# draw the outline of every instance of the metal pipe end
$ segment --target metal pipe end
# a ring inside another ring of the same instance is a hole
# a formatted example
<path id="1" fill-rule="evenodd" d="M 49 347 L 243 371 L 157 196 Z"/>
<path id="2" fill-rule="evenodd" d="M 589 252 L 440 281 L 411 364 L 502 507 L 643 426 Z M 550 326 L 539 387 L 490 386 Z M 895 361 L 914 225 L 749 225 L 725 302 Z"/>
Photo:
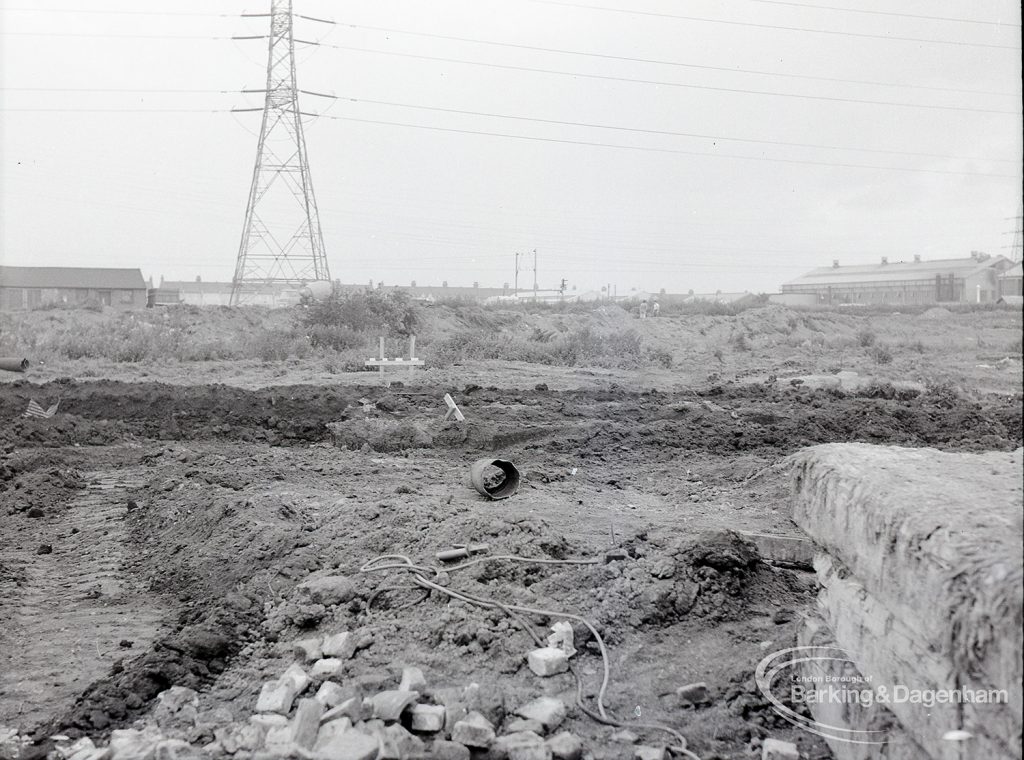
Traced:
<path id="1" fill-rule="evenodd" d="M 482 495 L 495 500 L 507 498 L 515 494 L 518 490 L 520 482 L 520 474 L 515 465 L 508 461 L 497 459 L 479 459 L 471 465 L 471 481 L 475 489 Z M 502 477 L 499 481 L 494 475 L 498 474 L 487 470 L 492 467 L 500 471 Z"/>

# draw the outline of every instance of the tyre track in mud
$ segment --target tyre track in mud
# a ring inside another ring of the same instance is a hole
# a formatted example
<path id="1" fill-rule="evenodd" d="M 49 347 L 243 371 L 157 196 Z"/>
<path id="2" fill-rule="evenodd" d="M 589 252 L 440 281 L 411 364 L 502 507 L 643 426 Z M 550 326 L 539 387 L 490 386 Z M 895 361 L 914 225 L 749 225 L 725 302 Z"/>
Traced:
<path id="1" fill-rule="evenodd" d="M 89 683 L 107 674 L 118 661 L 146 651 L 161 629 L 168 612 L 157 597 L 130 571 L 128 541 L 124 523 L 128 499 L 125 491 L 143 485 L 142 470 L 86 473 L 90 485 L 62 510 L 43 519 L 24 520 L 0 517 L 5 524 L 0 534 L 0 547 L 8 571 L 0 578 L 0 681 L 0 724 L 30 727 L 69 706 Z M 43 545 L 53 546 L 51 553 L 38 553 Z"/>

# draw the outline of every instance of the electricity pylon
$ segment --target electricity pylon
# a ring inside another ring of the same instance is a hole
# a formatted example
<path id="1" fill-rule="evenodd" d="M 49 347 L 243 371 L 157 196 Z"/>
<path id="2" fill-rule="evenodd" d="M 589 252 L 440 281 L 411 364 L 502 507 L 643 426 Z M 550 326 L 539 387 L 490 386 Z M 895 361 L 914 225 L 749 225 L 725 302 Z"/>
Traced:
<path id="1" fill-rule="evenodd" d="M 292 0 L 271 0 L 269 44 L 265 99 L 257 152 L 243 230 L 232 284 L 231 305 L 239 305 L 260 288 L 282 284 L 298 285 L 317 280 L 330 280 L 330 276 L 309 167 L 296 85 Z"/>

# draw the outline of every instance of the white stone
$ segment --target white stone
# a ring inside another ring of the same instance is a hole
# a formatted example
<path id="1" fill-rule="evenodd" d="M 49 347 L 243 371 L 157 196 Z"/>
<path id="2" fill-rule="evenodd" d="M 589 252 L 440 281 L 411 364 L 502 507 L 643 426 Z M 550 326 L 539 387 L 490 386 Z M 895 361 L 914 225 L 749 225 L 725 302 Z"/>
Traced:
<path id="1" fill-rule="evenodd" d="M 491 746 L 489 754 L 508 758 L 508 760 L 551 760 L 553 755 L 552 750 L 539 735 L 533 732 L 527 732 L 510 733 L 497 738 Z"/>
<path id="2" fill-rule="evenodd" d="M 372 703 L 364 704 L 364 700 L 359 697 L 353 697 L 343 701 L 323 714 L 321 718 L 321 723 L 326 723 L 333 720 L 344 717 L 356 722 L 371 717 L 373 712 Z"/>
<path id="3" fill-rule="evenodd" d="M 313 749 L 315 755 L 325 750 L 328 746 L 336 743 L 336 739 L 347 731 L 351 731 L 353 724 L 351 720 L 346 717 L 340 717 L 338 719 L 322 724 L 319 730 Z"/>
<path id="4" fill-rule="evenodd" d="M 800 756 L 797 746 L 792 743 L 770 738 L 766 738 L 762 744 L 762 760 L 799 760 Z"/>
<path id="5" fill-rule="evenodd" d="M 290 726 L 292 733 L 292 740 L 296 745 L 310 750 L 315 743 L 323 709 L 323 705 L 315 699 L 309 698 L 300 700 Z"/>
<path id="6" fill-rule="evenodd" d="M 654 747 L 646 745 L 640 745 L 635 747 L 634 756 L 635 760 L 667 760 L 667 755 L 666 750 L 661 747 Z"/>
<path id="7" fill-rule="evenodd" d="M 528 666 L 538 676 L 547 677 L 568 671 L 568 658 L 565 652 L 560 649 L 551 647 L 547 647 L 530 651 L 527 656 Z"/>
<path id="8" fill-rule="evenodd" d="M 350 659 L 354 655 L 355 649 L 355 637 L 348 631 L 325 636 L 321 647 L 323 655 L 330 657 L 335 657 L 342 660 Z"/>
<path id="9" fill-rule="evenodd" d="M 442 731 L 444 727 L 446 710 L 444 706 L 438 705 L 433 705 L 417 704 L 410 709 L 411 719 L 410 727 L 413 731 L 428 732 L 432 733 Z"/>
<path id="10" fill-rule="evenodd" d="M 265 730 L 274 727 L 278 727 L 288 724 L 288 719 L 284 715 L 273 713 L 255 714 L 249 717 L 249 721 L 252 725 L 263 728 Z"/>
<path id="11" fill-rule="evenodd" d="M 313 757 L 317 760 L 373 760 L 378 757 L 381 746 L 379 739 L 352 729 L 336 736 L 322 747 L 314 750 Z"/>

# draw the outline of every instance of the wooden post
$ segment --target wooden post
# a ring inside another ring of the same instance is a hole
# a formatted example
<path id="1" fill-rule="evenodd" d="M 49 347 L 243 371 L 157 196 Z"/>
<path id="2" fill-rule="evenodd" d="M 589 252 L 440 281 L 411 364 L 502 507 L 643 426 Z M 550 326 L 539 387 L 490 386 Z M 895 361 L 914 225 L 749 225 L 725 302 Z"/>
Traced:
<path id="1" fill-rule="evenodd" d="M 379 339 L 379 358 L 382 362 L 385 358 L 385 339 L 382 335 Z M 386 385 L 385 372 L 384 364 L 382 363 L 379 367 L 379 372 L 382 383 Z"/>
<path id="2" fill-rule="evenodd" d="M 415 364 L 411 361 L 415 359 L 415 335 L 411 335 L 409 339 L 409 360 L 410 358 L 409 375 L 411 380 L 414 376 Z"/>

